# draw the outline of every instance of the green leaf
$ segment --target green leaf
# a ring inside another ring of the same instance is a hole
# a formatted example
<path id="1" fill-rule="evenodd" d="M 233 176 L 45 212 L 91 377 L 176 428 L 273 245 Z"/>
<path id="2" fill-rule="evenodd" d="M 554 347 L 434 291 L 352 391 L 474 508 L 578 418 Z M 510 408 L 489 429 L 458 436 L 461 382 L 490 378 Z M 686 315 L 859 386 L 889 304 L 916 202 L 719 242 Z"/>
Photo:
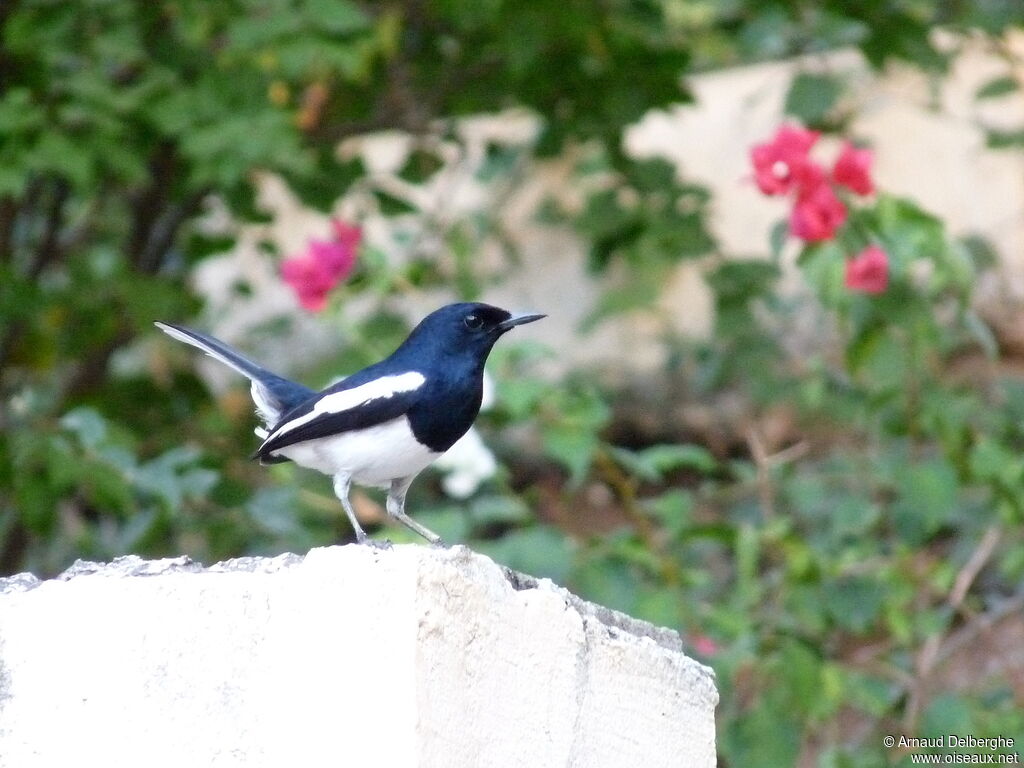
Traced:
<path id="1" fill-rule="evenodd" d="M 595 434 L 570 424 L 547 427 L 543 431 L 543 448 L 546 455 L 564 465 L 570 472 L 572 483 L 581 483 L 587 472 L 600 443 Z"/>
<path id="2" fill-rule="evenodd" d="M 849 298 L 849 293 L 845 288 L 845 256 L 837 242 L 831 242 L 823 244 L 805 247 L 797 261 L 811 287 L 825 306 L 834 308 L 846 304 Z"/>
<path id="3" fill-rule="evenodd" d="M 512 420 L 521 421 L 534 413 L 538 405 L 551 390 L 551 385 L 539 379 L 533 378 L 516 378 L 514 379 L 499 379 L 498 386 L 498 402 L 508 413 Z"/>
<path id="4" fill-rule="evenodd" d="M 994 78 L 978 88 L 975 94 L 975 98 L 980 100 L 983 99 L 996 98 L 1016 92 L 1020 89 L 1020 85 L 1016 78 L 1012 76 L 1007 75 Z"/>
<path id="5" fill-rule="evenodd" d="M 695 444 L 662 444 L 643 449 L 640 453 L 644 461 L 648 463 L 661 473 L 683 468 L 690 469 L 706 474 L 714 472 L 718 465 L 716 459 L 707 449 Z"/>
<path id="6" fill-rule="evenodd" d="M 16 134 L 42 128 L 45 124 L 45 112 L 38 106 L 32 103 L 32 92 L 27 88 L 12 88 L 0 97 L 0 135 L 4 136 L 5 142 L 12 141 Z"/>
<path id="7" fill-rule="evenodd" d="M 241 49 L 254 49 L 301 32 L 302 28 L 302 19 L 295 13 L 262 13 L 236 17 L 228 28 L 228 39 L 232 48 Z"/>
<path id="8" fill-rule="evenodd" d="M 366 30 L 370 25 L 370 18 L 357 4 L 348 0 L 305 0 L 305 14 L 311 24 L 329 33 L 336 35 L 343 35 Z"/>
<path id="9" fill-rule="evenodd" d="M 591 601 L 632 615 L 636 615 L 638 596 L 641 591 L 639 570 L 619 557 L 598 557 L 591 551 L 573 571 L 570 587 L 573 591 Z"/>
<path id="10" fill-rule="evenodd" d="M 52 536 L 58 521 L 57 489 L 52 488 L 42 476 L 29 476 L 20 478 L 14 485 L 13 501 L 20 519 L 32 534 L 47 537 Z"/>
<path id="11" fill-rule="evenodd" d="M 986 143 L 989 148 L 996 149 L 1004 149 L 1013 148 L 1024 146 L 1024 129 L 1014 130 L 1003 130 L 991 129 L 986 132 Z"/>
<path id="12" fill-rule="evenodd" d="M 848 342 L 846 350 L 846 362 L 849 369 L 855 372 L 864 368 L 886 340 L 887 328 L 881 322 L 868 325 L 858 329 L 854 337 Z"/>
<path id="13" fill-rule="evenodd" d="M 971 734 L 975 732 L 971 715 L 971 709 L 962 697 L 951 693 L 936 695 L 928 704 L 923 714 L 921 729 L 924 734 L 932 738 L 949 734 Z"/>
<path id="14" fill-rule="evenodd" d="M 974 271 L 978 272 L 995 267 L 999 262 L 999 255 L 988 239 L 984 235 L 973 233 L 962 237 L 961 244 L 967 251 L 973 264 Z"/>
<path id="15" fill-rule="evenodd" d="M 781 258 L 783 249 L 786 243 L 789 233 L 789 222 L 785 218 L 773 224 L 769 236 L 770 248 L 773 261 L 777 263 Z"/>
<path id="16" fill-rule="evenodd" d="M 281 537 L 289 537 L 301 533 L 303 526 L 298 514 L 298 498 L 297 487 L 293 485 L 283 485 L 258 489 L 246 503 L 244 508 L 246 515 L 263 530 Z"/>
<path id="17" fill-rule="evenodd" d="M 800 73 L 793 79 L 786 97 L 784 108 L 785 113 L 796 117 L 810 125 L 817 125 L 824 121 L 836 103 L 842 91 L 842 86 L 839 80 L 833 76 L 807 73 Z"/>
<path id="18" fill-rule="evenodd" d="M 846 669 L 848 701 L 852 705 L 877 718 L 881 718 L 890 712 L 901 691 L 900 687 L 892 681 L 882 677 L 874 677 L 855 669 Z"/>
<path id="19" fill-rule="evenodd" d="M 969 334 L 978 344 L 989 359 L 995 361 L 999 355 L 999 343 L 992 329 L 974 310 L 969 308 L 964 313 L 963 318 L 965 326 Z"/>
<path id="20" fill-rule="evenodd" d="M 715 459 L 706 449 L 696 445 L 684 445 L 665 444 L 652 446 L 636 452 L 616 447 L 610 447 L 610 454 L 626 469 L 644 480 L 653 481 L 660 481 L 667 472 L 683 468 L 695 470 L 706 474 L 714 471 L 718 465 Z"/>
<path id="21" fill-rule="evenodd" d="M 546 421 L 541 429 L 543 449 L 547 455 L 566 466 L 570 471 L 573 484 L 582 481 L 600 444 L 598 433 L 611 417 L 611 410 L 596 391 L 588 387 L 563 387 L 555 390 L 555 397 L 547 405 Z"/>
<path id="22" fill-rule="evenodd" d="M 1024 460 L 1017 450 L 1010 450 L 989 437 L 982 437 L 970 450 L 970 469 L 977 478 L 983 481 L 995 483 L 1005 488 L 1018 488 L 1024 479 Z"/>
<path id="23" fill-rule="evenodd" d="M 532 518 L 532 513 L 524 501 L 519 497 L 504 495 L 487 495 L 476 498 L 472 501 L 469 512 L 475 525 L 515 525 L 527 522 Z"/>
<path id="24" fill-rule="evenodd" d="M 91 502 L 106 514 L 124 517 L 134 514 L 138 509 L 132 483 L 133 477 L 129 477 L 119 466 L 98 461 L 91 461 L 83 477 L 82 486 Z"/>
<path id="25" fill-rule="evenodd" d="M 676 186 L 676 167 L 671 163 L 661 158 L 654 158 L 635 161 L 627 167 L 628 178 L 640 192 L 664 192 Z"/>
<path id="26" fill-rule="evenodd" d="M 212 488 L 218 478 L 217 472 L 194 467 L 200 453 L 194 448 L 180 447 L 174 448 L 139 466 L 133 476 L 134 484 L 140 491 L 145 492 L 162 501 L 167 511 L 173 514 L 179 512 L 185 498 L 202 496 Z"/>
<path id="27" fill-rule="evenodd" d="M 854 633 L 861 634 L 867 632 L 878 618 L 884 603 L 886 592 L 883 586 L 870 577 L 849 577 L 823 586 L 823 601 L 828 614 L 836 624 Z"/>
<path id="28" fill-rule="evenodd" d="M 834 535 L 839 538 L 854 537 L 867 533 L 876 523 L 880 515 L 880 508 L 865 495 L 843 494 L 837 498 L 833 494 L 827 498 L 831 501 L 829 520 L 833 528 Z"/>
<path id="29" fill-rule="evenodd" d="M 512 569 L 541 578 L 549 578 L 560 585 L 568 582 L 575 549 L 572 543 L 561 531 L 546 525 L 539 525 L 524 529 L 511 531 L 499 539 L 474 543 L 475 550 Z"/>
<path id="30" fill-rule="evenodd" d="M 51 173 L 66 177 L 77 187 L 82 188 L 88 187 L 94 180 L 94 166 L 92 154 L 66 136 L 55 132 L 45 132 L 28 152 L 24 162 L 28 167 L 42 174 Z"/>
<path id="31" fill-rule="evenodd" d="M 957 509 L 959 486 L 955 471 L 944 459 L 935 458 L 904 467 L 895 478 L 899 497 L 893 509 L 894 520 L 902 535 L 912 542 L 921 543 L 950 521 Z"/>
<path id="32" fill-rule="evenodd" d="M 654 498 L 645 501 L 645 507 L 662 526 L 670 538 L 678 539 L 687 531 L 692 522 L 694 504 L 693 497 L 689 492 L 678 489 L 670 489 Z"/>
<path id="33" fill-rule="evenodd" d="M 778 696 L 770 693 L 758 705 L 747 710 L 730 723 L 731 727 L 723 737 L 725 749 L 730 757 L 729 764 L 749 768 L 774 768 L 797 765 L 801 742 L 801 722 L 796 713 L 779 701 Z"/>
<path id="34" fill-rule="evenodd" d="M 617 285 L 608 288 L 601 294 L 595 307 L 582 321 L 580 329 L 583 333 L 589 333 L 603 321 L 620 314 L 635 311 L 648 310 L 654 305 L 664 286 L 668 273 L 668 267 L 653 265 L 645 269 L 633 270 Z"/>
<path id="35" fill-rule="evenodd" d="M 61 427 L 75 434 L 85 448 L 95 449 L 106 439 L 107 431 L 107 422 L 97 410 L 87 407 L 79 407 L 65 414 L 60 420 Z"/>

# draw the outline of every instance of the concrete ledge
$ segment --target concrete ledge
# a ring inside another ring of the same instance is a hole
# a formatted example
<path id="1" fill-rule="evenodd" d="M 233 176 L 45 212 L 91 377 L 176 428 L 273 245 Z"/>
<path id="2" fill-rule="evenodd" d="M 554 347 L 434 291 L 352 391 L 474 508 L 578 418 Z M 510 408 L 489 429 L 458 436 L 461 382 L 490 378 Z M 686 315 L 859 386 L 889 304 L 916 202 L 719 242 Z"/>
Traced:
<path id="1" fill-rule="evenodd" d="M 306 557 L 244 558 L 205 568 L 184 558 L 150 561 L 128 556 L 106 565 L 80 562 L 56 579 L 43 582 L 27 574 L 0 580 L 0 766 L 6 768 L 65 765 L 228 766 L 346 765 L 468 767 L 713 766 L 715 688 L 711 671 L 683 654 L 677 634 L 585 602 L 549 582 L 515 574 L 463 547 L 441 550 L 409 545 L 386 551 L 354 546 L 313 549 Z"/>

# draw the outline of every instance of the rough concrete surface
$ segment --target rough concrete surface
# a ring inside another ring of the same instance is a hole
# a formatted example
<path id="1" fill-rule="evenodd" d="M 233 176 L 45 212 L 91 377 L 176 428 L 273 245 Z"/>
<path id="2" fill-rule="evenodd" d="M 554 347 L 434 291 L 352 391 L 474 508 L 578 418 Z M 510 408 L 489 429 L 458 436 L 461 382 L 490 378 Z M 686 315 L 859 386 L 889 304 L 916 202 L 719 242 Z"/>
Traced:
<path id="1" fill-rule="evenodd" d="M 110 564 L 78 563 L 55 580 L 40 581 L 28 573 L 0 580 L 0 768 L 48 766 L 337 766 L 349 765 L 496 768 L 714 766 L 714 709 L 718 698 L 711 671 L 683 654 L 677 634 L 583 601 L 551 583 L 508 571 L 463 547 L 441 550 L 409 545 L 383 550 L 354 546 L 313 549 L 306 557 L 244 558 L 205 568 L 184 558 L 150 561 L 125 556 Z"/>

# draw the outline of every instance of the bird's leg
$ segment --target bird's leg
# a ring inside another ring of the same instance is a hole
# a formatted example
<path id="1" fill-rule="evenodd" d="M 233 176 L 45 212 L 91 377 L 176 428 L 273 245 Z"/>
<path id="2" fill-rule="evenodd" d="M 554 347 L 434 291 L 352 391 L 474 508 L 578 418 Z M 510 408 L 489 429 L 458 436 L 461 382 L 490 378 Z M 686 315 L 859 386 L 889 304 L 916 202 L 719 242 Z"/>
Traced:
<path id="1" fill-rule="evenodd" d="M 386 509 L 390 516 L 427 540 L 433 545 L 442 547 L 446 545 L 440 537 L 405 514 L 404 509 L 405 497 L 413 479 L 409 477 L 392 481 L 386 502 Z"/>
<path id="2" fill-rule="evenodd" d="M 341 503 L 353 529 L 358 543 L 363 544 L 372 544 L 373 542 L 364 531 L 358 521 L 349 499 L 349 492 L 351 484 L 350 478 L 347 475 L 339 474 L 334 476 L 333 481 L 333 485 L 334 491 Z"/>

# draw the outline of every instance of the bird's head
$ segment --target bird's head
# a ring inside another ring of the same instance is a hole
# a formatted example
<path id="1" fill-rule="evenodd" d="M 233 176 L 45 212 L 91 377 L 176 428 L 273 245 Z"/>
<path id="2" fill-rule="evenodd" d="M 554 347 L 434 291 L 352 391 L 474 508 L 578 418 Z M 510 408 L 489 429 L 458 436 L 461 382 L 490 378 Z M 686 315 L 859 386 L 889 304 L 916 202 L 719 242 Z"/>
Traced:
<path id="1" fill-rule="evenodd" d="M 421 321 L 412 332 L 403 346 L 410 350 L 429 349 L 447 358 L 458 357 L 471 357 L 479 359 L 481 364 L 498 338 L 516 326 L 538 320 L 547 315 L 541 314 L 513 314 L 503 309 L 483 303 L 469 302 L 447 305 L 433 312 Z"/>

